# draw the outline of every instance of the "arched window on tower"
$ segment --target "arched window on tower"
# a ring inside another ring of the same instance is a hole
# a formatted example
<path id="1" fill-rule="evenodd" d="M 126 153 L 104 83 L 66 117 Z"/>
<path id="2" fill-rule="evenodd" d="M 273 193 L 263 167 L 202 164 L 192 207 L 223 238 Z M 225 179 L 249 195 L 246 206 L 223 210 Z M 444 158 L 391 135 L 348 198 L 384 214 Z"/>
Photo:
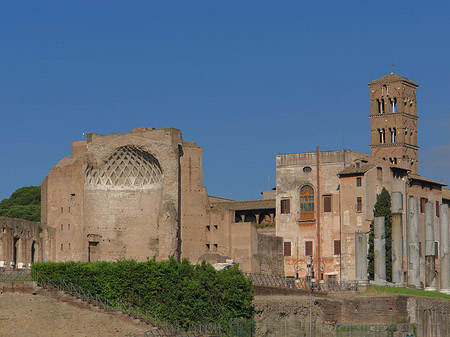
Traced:
<path id="1" fill-rule="evenodd" d="M 384 103 L 385 105 L 384 99 L 381 99 L 381 108 L 380 113 L 383 114 L 384 114 Z"/>
<path id="2" fill-rule="evenodd" d="M 392 100 L 392 107 L 391 109 L 392 113 L 396 113 L 397 111 L 397 100 L 398 99 L 394 98 Z"/>
<path id="3" fill-rule="evenodd" d="M 390 135 L 391 141 L 391 143 L 396 143 L 397 141 L 396 132 L 396 128 L 389 128 Z"/>
<path id="4" fill-rule="evenodd" d="M 378 109 L 378 113 L 382 113 L 381 107 L 381 103 L 379 99 L 377 99 Z"/>
<path id="5" fill-rule="evenodd" d="M 382 129 L 378 129 L 379 135 L 380 144 L 384 144 L 385 142 L 385 130 L 383 127 Z"/>
<path id="6" fill-rule="evenodd" d="M 314 191 L 311 185 L 304 185 L 300 190 L 300 220 L 309 220 L 314 219 Z"/>

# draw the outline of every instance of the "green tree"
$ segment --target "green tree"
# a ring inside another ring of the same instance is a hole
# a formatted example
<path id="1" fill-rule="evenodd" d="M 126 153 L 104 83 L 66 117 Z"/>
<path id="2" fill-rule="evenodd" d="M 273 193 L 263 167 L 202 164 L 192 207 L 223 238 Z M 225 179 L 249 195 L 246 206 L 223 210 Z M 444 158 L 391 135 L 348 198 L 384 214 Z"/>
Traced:
<path id="1" fill-rule="evenodd" d="M 29 186 L 20 188 L 13 193 L 10 198 L 5 199 L 0 202 L 0 216 L 23 219 L 38 222 L 40 221 L 41 205 L 41 191 L 40 186 Z"/>
<path id="2" fill-rule="evenodd" d="M 386 258 L 386 278 L 388 282 L 392 282 L 392 244 L 391 231 L 392 227 L 391 200 L 389 193 L 384 187 L 380 194 L 377 195 L 377 200 L 374 206 L 374 217 L 385 217 L 385 236 Z M 368 265 L 368 269 L 369 277 L 372 281 L 374 278 L 374 221 L 372 221 L 370 225 L 369 240 Z"/>

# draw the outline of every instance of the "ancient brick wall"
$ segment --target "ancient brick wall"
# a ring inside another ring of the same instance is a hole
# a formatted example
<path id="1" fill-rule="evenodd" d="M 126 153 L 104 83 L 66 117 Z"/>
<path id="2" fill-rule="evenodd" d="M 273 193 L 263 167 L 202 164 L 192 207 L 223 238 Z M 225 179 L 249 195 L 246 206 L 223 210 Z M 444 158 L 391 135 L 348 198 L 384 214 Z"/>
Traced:
<path id="1" fill-rule="evenodd" d="M 263 274 L 274 275 L 284 275 L 284 266 L 283 243 L 283 238 L 275 236 L 262 234 L 258 234 L 258 251 L 255 257 L 257 259 L 259 266 L 259 272 Z"/>
<path id="2" fill-rule="evenodd" d="M 44 260 L 44 251 L 45 243 L 53 238 L 53 231 L 46 226 L 35 222 L 19 219 L 0 217 L 0 260 L 3 268 L 9 269 L 19 267 L 28 268 L 31 263 Z"/>

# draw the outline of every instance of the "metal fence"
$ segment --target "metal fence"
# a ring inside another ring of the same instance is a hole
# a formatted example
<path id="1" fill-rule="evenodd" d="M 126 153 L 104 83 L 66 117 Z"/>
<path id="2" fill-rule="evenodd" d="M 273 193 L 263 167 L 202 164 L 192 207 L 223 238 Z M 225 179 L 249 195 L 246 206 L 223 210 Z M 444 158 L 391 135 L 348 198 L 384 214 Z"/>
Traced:
<path id="1" fill-rule="evenodd" d="M 305 321 L 282 320 L 274 321 L 269 321 L 265 320 L 260 322 L 256 322 L 252 320 L 242 319 L 234 319 L 230 321 L 230 336 L 235 337 L 251 337 L 255 336 L 276 337 L 310 337 L 310 329 L 309 322 Z M 341 325 L 337 324 L 313 322 L 311 328 L 312 336 L 317 337 L 392 337 L 399 333 L 403 335 L 409 332 L 413 332 L 413 324 L 363 324 Z"/>
<path id="2" fill-rule="evenodd" d="M 103 309 L 105 311 L 120 311 L 135 319 L 138 319 L 154 327 L 154 328 L 142 334 L 132 335 L 127 335 L 137 337 L 146 336 L 179 336 L 194 337 L 207 334 L 212 335 L 220 335 L 221 327 L 219 323 L 210 323 L 194 325 L 190 325 L 187 329 L 182 328 L 179 324 L 166 321 L 130 303 L 117 299 L 107 299 L 71 283 L 64 280 L 53 280 L 38 274 L 35 270 L 32 270 L 30 280 L 36 281 L 38 285 L 48 290 L 56 289 Z"/>
<path id="3" fill-rule="evenodd" d="M 0 269 L 0 282 L 24 282 L 28 281 L 28 282 L 32 281 L 30 270 L 4 270 Z"/>
<path id="4" fill-rule="evenodd" d="M 154 328 L 142 333 L 134 334 L 128 334 L 127 337 L 185 337 L 213 336 L 220 336 L 222 332 L 220 324 L 216 323 L 207 323 L 205 324 L 199 324 L 191 325 L 186 329 L 181 329 L 176 326 L 164 327 L 160 327 Z"/>
<path id="5" fill-rule="evenodd" d="M 285 288 L 308 290 L 311 289 L 311 281 L 307 278 L 300 278 L 296 279 L 292 277 L 287 277 L 283 275 L 271 275 L 251 273 L 245 273 L 245 275 L 251 279 L 254 285 L 265 286 L 271 286 Z M 321 283 L 317 282 L 313 284 L 314 291 L 357 291 L 359 287 L 358 281 L 337 281 L 335 282 L 327 282 Z"/>

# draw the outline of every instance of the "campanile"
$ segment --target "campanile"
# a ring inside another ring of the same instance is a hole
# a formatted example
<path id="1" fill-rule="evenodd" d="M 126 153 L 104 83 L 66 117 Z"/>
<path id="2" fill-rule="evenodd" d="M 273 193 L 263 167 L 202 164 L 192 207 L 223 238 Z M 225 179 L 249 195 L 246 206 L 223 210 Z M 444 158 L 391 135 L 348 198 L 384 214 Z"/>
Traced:
<path id="1" fill-rule="evenodd" d="M 417 106 L 416 91 L 418 84 L 404 77 L 392 73 L 388 75 L 375 80 L 369 83 L 370 93 L 370 111 L 371 133 L 371 154 L 392 164 L 411 170 L 412 173 L 418 174 L 418 158 L 417 131 Z"/>

